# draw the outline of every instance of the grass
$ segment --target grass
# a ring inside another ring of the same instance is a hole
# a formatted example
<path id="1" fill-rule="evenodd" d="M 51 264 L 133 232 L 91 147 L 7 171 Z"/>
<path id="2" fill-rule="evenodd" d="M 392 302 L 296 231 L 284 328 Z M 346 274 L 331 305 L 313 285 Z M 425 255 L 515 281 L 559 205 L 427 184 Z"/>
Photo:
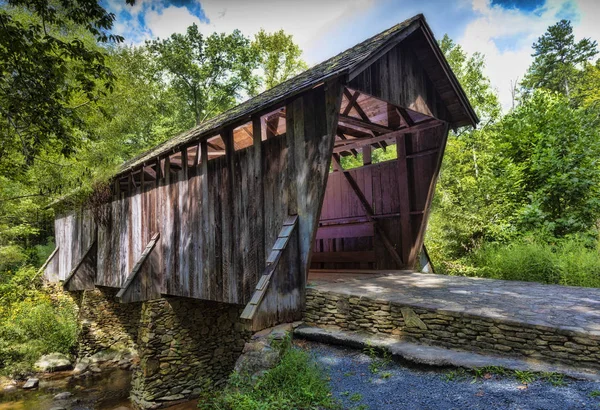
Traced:
<path id="1" fill-rule="evenodd" d="M 469 267 L 469 269 L 450 269 L 444 273 L 452 274 L 510 280 L 532 281 L 541 283 L 600 288 L 600 261 L 597 246 L 590 245 L 589 241 L 581 238 L 572 237 L 553 241 L 549 243 L 540 239 L 524 238 L 508 244 L 487 244 L 473 251 L 467 259 L 457 266 Z"/>
<path id="2" fill-rule="evenodd" d="M 247 377 L 237 374 L 232 375 L 229 385 L 223 392 L 210 392 L 200 400 L 199 408 L 206 410 L 267 410 L 292 409 L 340 409 L 339 403 L 333 398 L 322 368 L 316 364 L 312 358 L 306 351 L 292 347 L 289 339 L 280 346 L 282 353 L 280 363 L 256 380 L 251 380 Z"/>
<path id="3" fill-rule="evenodd" d="M 358 402 L 362 400 L 363 396 L 359 393 L 353 393 L 349 398 L 350 401 L 354 402 Z"/>
<path id="4" fill-rule="evenodd" d="M 377 374 L 383 369 L 387 367 L 392 361 L 391 354 L 386 350 L 377 349 L 368 342 L 367 341 L 367 346 L 362 350 L 366 355 L 370 357 L 371 361 L 369 364 L 369 369 L 372 374 Z M 388 376 L 384 378 L 388 378 Z"/>
<path id="5" fill-rule="evenodd" d="M 600 390 L 592 390 L 594 391 L 590 392 L 589 396 L 593 398 L 598 397 L 600 397 Z"/>
<path id="6" fill-rule="evenodd" d="M 493 375 L 514 378 L 524 385 L 528 385 L 537 380 L 542 380 L 551 384 L 555 387 L 560 387 L 568 385 L 563 374 L 548 372 L 536 372 L 530 371 L 512 370 L 497 366 L 487 366 L 482 368 L 466 369 L 461 368 L 449 371 L 442 376 L 444 380 L 448 382 L 457 381 L 464 381 L 470 379 L 475 383 L 486 379 L 490 379 Z"/>

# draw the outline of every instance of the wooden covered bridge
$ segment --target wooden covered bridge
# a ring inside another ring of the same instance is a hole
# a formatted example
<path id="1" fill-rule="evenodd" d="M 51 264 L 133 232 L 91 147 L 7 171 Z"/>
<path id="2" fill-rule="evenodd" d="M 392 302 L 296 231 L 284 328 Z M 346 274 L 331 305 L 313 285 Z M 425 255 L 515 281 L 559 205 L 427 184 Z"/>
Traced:
<path id="1" fill-rule="evenodd" d="M 430 206 L 449 128 L 475 125 L 478 120 L 423 17 L 418 15 L 369 39 L 344 52 L 125 163 L 113 180 L 110 201 L 97 210 L 81 209 L 57 216 L 55 223 L 57 249 L 44 270 L 50 280 L 62 280 L 66 290 L 85 290 L 100 287 L 119 288 L 118 298 L 123 303 L 150 300 L 166 295 L 246 305 L 242 318 L 252 319 L 255 328 L 300 318 L 308 273 L 311 268 L 344 269 L 411 269 L 422 246 Z M 371 162 L 373 149 L 395 150 L 398 159 L 377 163 Z M 362 153 L 363 167 L 343 170 L 340 157 Z"/>

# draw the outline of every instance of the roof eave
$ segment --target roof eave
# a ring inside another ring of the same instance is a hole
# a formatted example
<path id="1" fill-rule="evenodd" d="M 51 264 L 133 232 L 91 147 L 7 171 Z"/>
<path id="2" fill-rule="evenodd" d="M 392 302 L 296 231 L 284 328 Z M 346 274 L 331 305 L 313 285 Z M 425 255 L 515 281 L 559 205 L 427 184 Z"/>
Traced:
<path id="1" fill-rule="evenodd" d="M 460 102 L 463 107 L 468 118 L 468 124 L 476 128 L 479 119 L 468 99 L 465 92 L 448 63 L 435 38 L 431 29 L 422 15 L 420 19 L 421 27 L 426 38 L 432 47 L 435 55 L 445 72 L 451 84 L 455 91 Z M 458 120 L 454 126 L 460 126 L 460 124 L 464 122 Z"/>

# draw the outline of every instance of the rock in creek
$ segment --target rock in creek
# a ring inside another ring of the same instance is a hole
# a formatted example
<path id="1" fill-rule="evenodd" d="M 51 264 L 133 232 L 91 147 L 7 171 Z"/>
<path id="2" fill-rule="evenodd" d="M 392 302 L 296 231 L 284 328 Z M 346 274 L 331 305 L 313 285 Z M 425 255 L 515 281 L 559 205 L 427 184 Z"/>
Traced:
<path id="1" fill-rule="evenodd" d="M 52 353 L 43 356 L 35 363 L 35 367 L 39 370 L 45 372 L 50 372 L 68 370 L 72 368 L 72 363 L 68 356 L 61 353 Z"/>
<path id="2" fill-rule="evenodd" d="M 72 393 L 68 392 L 63 392 L 54 396 L 54 400 L 65 400 L 71 397 L 72 395 Z"/>
<path id="3" fill-rule="evenodd" d="M 35 378 L 29 378 L 23 386 L 23 389 L 30 389 L 37 388 L 39 384 L 39 379 Z"/>

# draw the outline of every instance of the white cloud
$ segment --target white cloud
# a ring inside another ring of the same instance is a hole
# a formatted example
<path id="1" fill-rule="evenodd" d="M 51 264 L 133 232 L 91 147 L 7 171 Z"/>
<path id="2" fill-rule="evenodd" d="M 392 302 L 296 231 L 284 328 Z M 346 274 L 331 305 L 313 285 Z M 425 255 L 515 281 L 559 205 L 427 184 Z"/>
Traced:
<path id="1" fill-rule="evenodd" d="M 151 31 L 152 37 L 166 38 L 175 33 L 184 33 L 188 27 L 194 23 L 200 26 L 203 25 L 202 21 L 198 17 L 194 15 L 185 7 L 180 7 L 170 6 L 162 9 L 152 9 L 146 13 L 144 18 L 146 27 Z"/>
<path id="2" fill-rule="evenodd" d="M 600 0 L 547 0 L 545 5 L 534 13 L 491 5 L 490 0 L 463 0 L 447 3 L 442 0 L 419 2 L 412 0 L 245 0 L 200 0 L 199 4 L 208 20 L 202 21 L 185 7 L 163 6 L 152 0 L 137 0 L 134 7 L 124 6 L 123 0 L 107 0 L 110 9 L 118 14 L 123 11 L 131 16 L 126 23 L 117 19 L 116 32 L 127 33 L 128 40 L 139 43 L 148 38 L 165 38 L 176 32 L 181 33 L 194 22 L 206 34 L 214 32 L 230 32 L 237 28 L 250 37 L 263 28 L 269 32 L 282 29 L 291 34 L 305 53 L 304 58 L 310 64 L 315 64 L 419 12 L 424 13 L 436 34 L 440 36 L 449 31 L 468 53 L 481 52 L 486 56 L 486 73 L 499 94 L 502 105 L 507 110 L 511 104 L 511 82 L 522 78 L 531 62 L 531 46 L 544 31 L 559 19 L 558 15 L 565 4 L 570 4 L 579 17 L 573 21 L 576 38 L 587 37 L 600 41 Z"/>
<path id="3" fill-rule="evenodd" d="M 513 9 L 507 9 L 497 6 L 492 6 L 488 0 L 473 0 L 473 9 L 478 13 L 478 17 L 473 20 L 466 26 L 463 36 L 456 41 L 469 53 L 480 52 L 486 56 L 486 73 L 497 90 L 504 109 L 510 108 L 512 102 L 511 89 L 511 81 L 521 80 L 532 61 L 532 44 L 552 25 L 560 19 L 560 12 L 568 1 L 560 0 L 548 0 L 545 5 L 534 13 Z M 599 6 L 595 1 L 580 0 L 575 6 L 575 11 L 581 15 L 581 21 L 573 21 L 574 30 L 577 40 L 582 36 L 600 38 L 597 21 Z M 497 47 L 502 43 L 507 47 Z"/>
<path id="4" fill-rule="evenodd" d="M 288 33 L 293 35 L 295 40 L 306 53 L 307 60 L 311 63 L 319 62 L 321 54 L 317 49 L 330 42 L 325 36 L 349 20 L 363 12 L 374 4 L 374 0 L 308 0 L 300 1 L 262 0 L 242 2 L 238 0 L 205 0 L 200 3 L 210 23 L 201 26 L 201 30 L 207 33 L 216 32 L 230 32 L 237 28 L 247 35 L 253 35 L 263 28 L 269 33 L 283 28 Z"/>

